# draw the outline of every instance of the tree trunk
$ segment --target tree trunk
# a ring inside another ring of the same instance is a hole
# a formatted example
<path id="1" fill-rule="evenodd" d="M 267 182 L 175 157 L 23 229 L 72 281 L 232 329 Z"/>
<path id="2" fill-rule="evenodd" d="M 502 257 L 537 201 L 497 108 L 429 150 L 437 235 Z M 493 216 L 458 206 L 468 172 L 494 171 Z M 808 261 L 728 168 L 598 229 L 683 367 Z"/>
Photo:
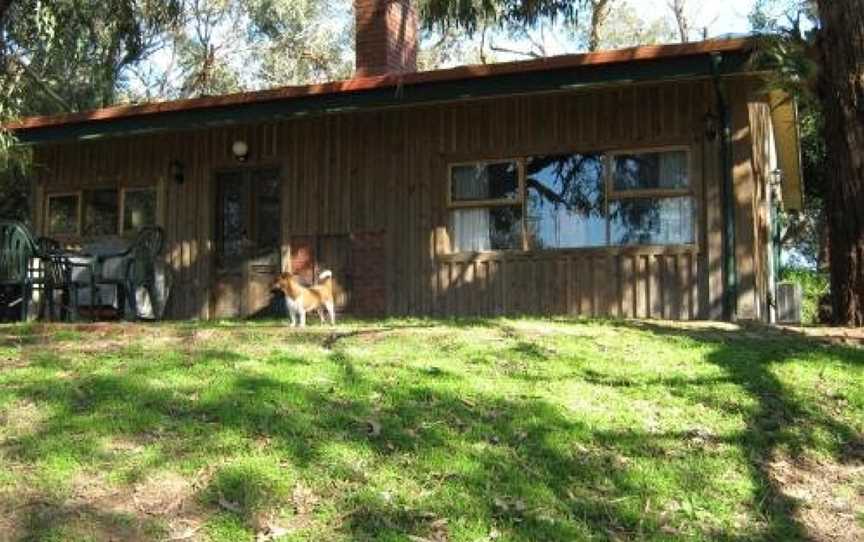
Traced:
<path id="1" fill-rule="evenodd" d="M 836 324 L 859 326 L 864 325 L 864 0 L 819 0 L 818 5 L 821 27 L 819 42 L 822 68 L 818 85 L 819 97 L 824 113 L 823 130 L 828 152 L 825 166 L 829 176 L 829 191 L 827 208 L 830 240 L 830 264 L 833 318 Z"/>
<path id="2" fill-rule="evenodd" d="M 12 0 L 0 0 L 0 22 L 1 24 L 4 19 L 4 17 L 7 11 L 11 6 L 12 2 Z"/>
<path id="3" fill-rule="evenodd" d="M 588 52 L 594 52 L 599 48 L 600 38 L 600 33 L 603 26 L 609 13 L 609 0 L 593 0 L 591 4 L 591 16 L 589 32 L 588 47 Z"/>
<path id="4" fill-rule="evenodd" d="M 689 22 L 685 10 L 686 0 L 672 0 L 668 5 L 673 12 L 680 40 L 683 43 L 689 42 Z"/>

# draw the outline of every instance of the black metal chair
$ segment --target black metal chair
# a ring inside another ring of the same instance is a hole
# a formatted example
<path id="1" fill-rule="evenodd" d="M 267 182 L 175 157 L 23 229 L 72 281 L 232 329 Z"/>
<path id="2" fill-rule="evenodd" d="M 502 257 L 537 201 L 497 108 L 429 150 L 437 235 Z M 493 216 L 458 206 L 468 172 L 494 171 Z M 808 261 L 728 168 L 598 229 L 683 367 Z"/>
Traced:
<path id="1" fill-rule="evenodd" d="M 22 321 L 28 319 L 33 292 L 40 289 L 44 295 L 49 319 L 53 319 L 55 314 L 55 293 L 61 291 L 61 301 L 68 317 L 77 311 L 77 291 L 71 279 L 71 264 L 65 256 L 59 243 L 52 239 L 43 237 L 36 240 L 26 225 L 18 221 L 0 220 L 0 286 L 3 290 L 4 312 L 9 315 L 9 309 L 20 305 L 17 316 Z"/>

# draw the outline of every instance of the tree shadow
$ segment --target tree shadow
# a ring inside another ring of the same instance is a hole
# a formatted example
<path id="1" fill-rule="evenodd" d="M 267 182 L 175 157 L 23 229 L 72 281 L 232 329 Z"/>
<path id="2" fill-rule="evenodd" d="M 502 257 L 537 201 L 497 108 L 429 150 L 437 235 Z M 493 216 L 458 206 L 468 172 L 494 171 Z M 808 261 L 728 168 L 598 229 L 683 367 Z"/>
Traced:
<path id="1" fill-rule="evenodd" d="M 705 388 L 725 384 L 740 386 L 757 404 L 746 413 L 744 432 L 723 438 L 684 431 L 656 433 L 632 429 L 600 430 L 543 398 L 495 395 L 476 390 L 466 398 L 463 377 L 454 373 L 432 374 L 433 381 L 411 380 L 416 370 L 395 386 L 368 376 L 379 367 L 362 366 L 336 341 L 329 344 L 326 360 L 336 375 L 331 383 L 299 382 L 251 372 L 233 371 L 223 382 L 162 385 L 158 378 L 168 366 L 186 367 L 184 358 L 70 379 L 41 378 L 17 384 L 11 391 L 15 398 L 47 405 L 50 414 L 29 432 L 0 444 L 0 456 L 29 465 L 61 455 L 83 465 L 99 466 L 113 460 L 105 442 L 118 438 L 149 445 L 151 455 L 127 474 L 129 484 L 158 469 L 218 465 L 230 446 L 251 449 L 254 442 L 265 441 L 271 452 L 298 472 L 356 479 L 358 488 L 368 479 L 349 459 L 332 456 L 332 448 L 345 446 L 368 453 L 389 470 L 399 472 L 410 466 L 406 479 L 421 486 L 423 496 L 409 503 L 357 488 L 341 501 L 341 531 L 353 539 L 383 539 L 411 534 L 432 538 L 441 518 L 469 522 L 484 518 L 509 530 L 517 540 L 564 540 L 652 537 L 669 525 L 660 510 L 649 510 L 648 502 L 661 499 L 663 488 L 653 487 L 630 461 L 663 457 L 675 443 L 697 441 L 701 447 L 723 444 L 740 447 L 748 458 L 749 475 L 759 488 L 754 500 L 768 525 L 756 537 L 729 529 L 709 533 L 713 540 L 786 540 L 807 538 L 803 528 L 794 521 L 796 503 L 784 495 L 766 467 L 779 447 L 801 454 L 814 444 L 816 431 L 826 432 L 848 446 L 861 445 L 853 428 L 798 403 L 771 370 L 771 366 L 811 347 L 808 343 L 768 344 L 731 330 L 680 328 L 657 323 L 617 323 L 674 340 L 693 340 L 708 348 L 707 361 L 722 369 L 721 377 L 661 377 L 637 384 L 670 389 L 693 401 L 706 401 Z M 225 487 L 259 487 L 267 477 L 244 481 L 243 471 L 218 472 L 196 494 L 215 513 L 225 513 L 213 499 Z M 575 375 L 592 385 L 626 388 L 636 385 L 635 379 L 584 368 Z M 555 354 L 515 335 L 514 353 L 540 365 Z M 231 348 L 195 350 L 195 358 L 228 364 L 248 358 Z M 681 494 L 699 494 L 706 475 L 689 466 L 676 483 Z M 47 531 L 28 515 L 22 523 L 27 538 L 38 539 Z M 240 501 L 237 516 L 248 518 L 255 503 Z M 841 356 L 859 364 L 861 352 L 843 350 Z M 845 461 L 845 446 L 837 446 L 836 456 Z M 93 517 L 111 512 L 92 510 Z M 291 366 L 304 364 L 290 357 Z M 327 334 L 317 337 L 323 347 Z"/>
<path id="2" fill-rule="evenodd" d="M 733 384 L 746 392 L 754 401 L 755 407 L 748 410 L 734 409 L 745 416 L 746 429 L 733 443 L 741 446 L 747 455 L 751 478 L 756 482 L 758 493 L 755 500 L 769 525 L 763 537 L 767 540 L 809 539 L 806 529 L 797 519 L 801 503 L 787 495 L 769 468 L 780 451 L 795 459 L 800 459 L 809 451 L 825 447 L 825 439 L 818 440 L 820 434 L 829 436 L 830 452 L 836 460 L 845 463 L 861 460 L 864 440 L 855 428 L 826 413 L 819 405 L 814 405 L 795 397 L 771 369 L 788 362 L 790 358 L 827 348 L 836 362 L 853 366 L 864 364 L 864 350 L 838 346 L 829 347 L 816 341 L 799 337 L 797 341 L 790 341 L 787 333 L 758 324 L 745 324 L 735 327 L 698 327 L 670 325 L 648 321 L 623 321 L 615 323 L 618 327 L 635 329 L 669 339 L 693 341 L 711 349 L 704 359 L 722 370 L 723 376 L 697 379 L 661 378 L 640 385 L 668 387 L 693 401 L 722 408 L 726 407 L 704 392 L 704 387 L 726 384 Z M 595 383 L 611 386 L 629 386 L 633 383 L 627 379 L 588 373 L 585 378 Z"/>

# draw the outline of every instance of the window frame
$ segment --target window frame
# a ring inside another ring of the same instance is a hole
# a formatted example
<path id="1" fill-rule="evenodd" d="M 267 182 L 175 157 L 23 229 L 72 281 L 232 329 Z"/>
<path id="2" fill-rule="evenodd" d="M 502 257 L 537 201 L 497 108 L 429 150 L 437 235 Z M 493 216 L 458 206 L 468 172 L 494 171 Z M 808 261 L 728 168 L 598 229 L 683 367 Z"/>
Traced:
<path id="1" fill-rule="evenodd" d="M 656 197 L 660 198 L 690 196 L 694 195 L 693 184 L 693 174 L 692 158 L 690 148 L 682 145 L 678 146 L 625 149 L 618 149 L 606 152 L 608 163 L 607 162 L 606 197 L 607 201 L 611 199 L 618 199 Z M 686 169 L 688 177 L 688 186 L 684 188 L 660 188 L 625 190 L 615 190 L 614 185 L 614 173 L 615 157 L 623 155 L 648 154 L 659 154 L 665 152 L 684 152 L 686 159 Z"/>
<path id="2" fill-rule="evenodd" d="M 537 150 L 514 157 L 500 157 L 471 160 L 461 159 L 447 164 L 446 203 L 448 237 L 452 237 L 449 214 L 459 209 L 506 207 L 521 207 L 522 248 L 481 251 L 454 251 L 452 238 L 448 240 L 446 256 L 474 253 L 491 254 L 520 254 L 536 252 L 601 251 L 629 249 L 636 250 L 652 247 L 681 247 L 698 251 L 700 234 L 699 218 L 700 206 L 697 179 L 694 175 L 693 147 L 685 144 L 669 144 L 671 145 L 625 147 L 600 149 L 580 148 L 558 148 L 547 151 Z M 597 246 L 554 248 L 535 248 L 530 246 L 526 219 L 526 163 L 529 158 L 536 155 L 588 154 L 590 153 L 602 154 L 605 167 L 603 205 L 606 234 L 604 245 Z M 650 244 L 613 244 L 611 237 L 611 222 L 609 218 L 610 202 L 615 200 L 655 198 L 660 199 L 690 197 L 692 201 L 693 225 L 693 242 L 660 245 Z M 614 190 L 614 160 L 616 156 L 625 155 L 659 153 L 678 151 L 685 152 L 688 186 L 684 188 L 668 188 L 625 190 Z M 452 201 L 453 168 L 461 166 L 483 165 L 506 162 L 516 162 L 518 175 L 518 190 L 516 200 L 505 200 Z"/>
<path id="3" fill-rule="evenodd" d="M 70 191 L 64 191 L 50 192 L 45 194 L 45 224 L 44 231 L 46 235 L 64 239 L 72 237 L 80 237 L 83 225 L 83 190 L 72 190 Z M 51 232 L 50 227 L 51 217 L 50 213 L 51 207 L 51 199 L 64 197 L 75 196 L 77 201 L 76 208 L 76 225 L 74 233 L 58 232 Z"/>
<path id="4" fill-rule="evenodd" d="M 447 204 L 448 208 L 480 208 L 497 207 L 518 206 L 524 203 L 525 181 L 525 168 L 524 159 L 520 158 L 501 158 L 499 159 L 487 159 L 471 161 L 465 161 L 455 162 L 448 164 L 447 190 Z M 517 168 L 517 194 L 515 199 L 454 200 L 453 199 L 453 170 L 458 167 L 509 163 L 514 162 Z"/>
<path id="5" fill-rule="evenodd" d="M 651 244 L 624 244 L 612 243 L 611 231 L 612 223 L 609 217 L 610 202 L 627 199 L 668 199 L 684 197 L 692 198 L 693 228 L 693 243 L 678 243 L 659 246 L 698 246 L 698 202 L 694 186 L 693 163 L 691 147 L 683 145 L 672 145 L 670 146 L 625 148 L 606 151 L 606 157 L 607 163 L 605 205 L 606 231 L 606 247 L 633 247 L 656 246 Z M 614 177 L 615 157 L 623 155 L 662 153 L 664 152 L 684 152 L 686 161 L 686 168 L 688 183 L 687 188 L 664 188 L 625 190 L 614 190 Z"/>

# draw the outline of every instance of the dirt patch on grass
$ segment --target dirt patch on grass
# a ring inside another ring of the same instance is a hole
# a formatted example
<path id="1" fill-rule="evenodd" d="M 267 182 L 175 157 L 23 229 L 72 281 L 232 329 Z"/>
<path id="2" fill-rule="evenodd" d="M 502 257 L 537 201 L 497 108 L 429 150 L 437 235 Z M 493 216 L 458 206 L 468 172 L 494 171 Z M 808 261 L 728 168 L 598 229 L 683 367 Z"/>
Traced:
<path id="1" fill-rule="evenodd" d="M 779 457 L 768 464 L 770 475 L 783 495 L 796 503 L 794 514 L 796 519 L 804 528 L 809 538 L 817 542 L 856 542 L 864 540 L 864 472 L 864 463 L 845 465 L 833 462 Z"/>
<path id="2" fill-rule="evenodd" d="M 81 474 L 73 480 L 68 491 L 61 496 L 44 494 L 37 491 L 21 491 L 1 507 L 3 517 L 0 521 L 0 541 L 59 536 L 101 541 L 198 540 L 199 532 L 206 519 L 197 501 L 198 485 L 174 472 L 158 472 L 131 486 L 113 485 L 101 476 L 94 474 Z"/>
<path id="3" fill-rule="evenodd" d="M 0 435 L 4 433 L 10 436 L 16 436 L 34 431 L 45 419 L 45 412 L 34 402 L 28 399 L 19 399 L 11 402 L 4 407 L 0 407 L 0 424 L 3 430 Z"/>

